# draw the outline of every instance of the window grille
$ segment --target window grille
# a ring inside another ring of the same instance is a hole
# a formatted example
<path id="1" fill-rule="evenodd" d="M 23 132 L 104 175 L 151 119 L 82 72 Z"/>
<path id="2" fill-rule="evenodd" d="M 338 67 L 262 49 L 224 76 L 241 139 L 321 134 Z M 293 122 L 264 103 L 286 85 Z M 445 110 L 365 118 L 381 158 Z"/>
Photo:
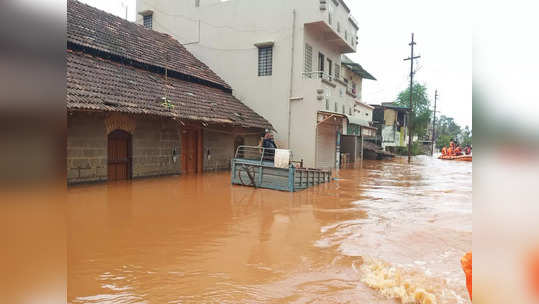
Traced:
<path id="1" fill-rule="evenodd" d="M 333 65 L 332 60 L 328 59 L 327 58 L 328 64 L 328 72 L 330 77 L 330 81 L 332 76 L 333 75 L 332 71 L 333 69 Z"/>
<path id="2" fill-rule="evenodd" d="M 306 75 L 310 75 L 311 74 L 307 74 L 312 72 L 312 52 L 313 52 L 312 48 L 313 47 L 308 44 L 305 44 L 305 54 L 304 73 L 305 71 Z"/>
<path id="3" fill-rule="evenodd" d="M 272 74 L 272 56 L 273 48 L 274 47 L 271 46 L 267 47 L 260 47 L 258 50 L 258 76 L 271 76 Z"/>
<path id="4" fill-rule="evenodd" d="M 144 15 L 143 18 L 143 26 L 148 29 L 152 29 L 153 25 L 153 15 L 151 14 L 147 15 Z"/>
<path id="5" fill-rule="evenodd" d="M 341 68 L 339 64 L 336 63 L 335 66 L 335 77 L 336 79 L 340 79 L 340 72 Z"/>

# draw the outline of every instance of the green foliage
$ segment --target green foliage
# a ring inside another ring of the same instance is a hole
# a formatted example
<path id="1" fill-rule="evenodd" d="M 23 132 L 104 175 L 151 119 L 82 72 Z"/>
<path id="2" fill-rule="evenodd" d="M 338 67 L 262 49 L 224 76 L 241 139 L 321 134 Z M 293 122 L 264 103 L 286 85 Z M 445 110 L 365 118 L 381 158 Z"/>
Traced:
<path id="1" fill-rule="evenodd" d="M 427 135 L 429 123 L 431 122 L 432 115 L 431 104 L 427 94 L 427 88 L 423 85 L 418 83 L 414 83 L 412 89 L 413 87 L 413 103 L 412 105 L 413 113 L 411 129 L 412 134 L 417 135 L 420 137 Z M 405 107 L 409 107 L 410 97 L 410 92 L 409 88 L 400 93 L 397 98 L 395 102 L 396 105 Z"/>
<path id="2" fill-rule="evenodd" d="M 162 102 L 161 104 L 164 108 L 165 107 L 171 110 L 174 108 L 174 104 L 171 103 L 171 101 L 164 97 L 161 98 Z"/>
<path id="3" fill-rule="evenodd" d="M 436 127 L 436 148 L 439 150 L 444 146 L 448 147 L 451 140 L 457 141 L 461 146 L 472 145 L 472 130 L 467 126 L 463 129 L 457 124 L 456 124 L 453 118 L 442 115 L 437 122 Z"/>
<path id="4" fill-rule="evenodd" d="M 470 126 L 465 126 L 465 127 L 461 134 L 462 136 L 462 145 L 464 146 L 468 145 L 472 145 L 472 130 L 468 127 Z"/>
<path id="5" fill-rule="evenodd" d="M 420 155 L 424 155 L 425 153 L 424 149 L 422 149 L 421 144 L 417 142 L 413 142 L 412 144 L 411 155 L 413 156 Z M 408 150 L 407 146 L 402 146 L 404 147 L 398 146 L 394 148 L 394 153 L 398 155 L 408 156 Z"/>

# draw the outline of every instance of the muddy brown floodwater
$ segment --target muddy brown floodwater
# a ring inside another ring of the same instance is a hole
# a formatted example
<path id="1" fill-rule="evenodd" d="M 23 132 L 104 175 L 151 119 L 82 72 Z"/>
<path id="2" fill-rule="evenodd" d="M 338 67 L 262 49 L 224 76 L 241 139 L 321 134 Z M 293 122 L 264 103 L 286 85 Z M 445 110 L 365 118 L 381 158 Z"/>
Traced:
<path id="1" fill-rule="evenodd" d="M 363 169 L 340 170 L 336 181 L 297 193 L 290 193 L 231 185 L 228 172 L 212 173 L 197 176 L 180 176 L 71 187 L 68 192 L 68 302 L 73 303 L 401 303 L 469 303 L 459 259 L 472 246 L 472 163 L 444 161 L 425 157 L 416 159 L 410 167 L 403 158 L 387 161 L 365 161 Z"/>

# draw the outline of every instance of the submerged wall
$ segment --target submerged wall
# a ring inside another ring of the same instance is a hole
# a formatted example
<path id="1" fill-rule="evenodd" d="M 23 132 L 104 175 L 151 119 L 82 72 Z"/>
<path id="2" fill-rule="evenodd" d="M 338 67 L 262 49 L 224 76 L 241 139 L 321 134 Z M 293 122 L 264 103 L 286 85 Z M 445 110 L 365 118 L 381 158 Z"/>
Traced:
<path id="1" fill-rule="evenodd" d="M 94 113 L 77 112 L 68 114 L 67 143 L 67 184 L 106 181 L 108 173 L 107 168 L 107 156 L 108 132 L 114 129 L 126 129 L 131 135 L 132 162 L 131 174 L 132 178 L 176 174 L 181 173 L 180 157 L 181 141 L 178 125 L 172 121 L 128 116 L 129 124 L 118 122 L 111 123 L 108 115 L 101 113 Z M 174 148 L 178 152 L 175 163 L 172 157 Z"/>
<path id="2" fill-rule="evenodd" d="M 67 184 L 108 181 L 108 169 L 107 165 L 108 157 L 108 133 L 117 129 L 122 129 L 131 134 L 131 177 L 135 178 L 178 174 L 182 174 L 181 153 L 181 127 L 176 121 L 140 116 L 130 116 L 116 113 L 112 114 L 85 112 L 74 112 L 68 114 L 67 143 Z M 203 145 L 202 158 L 204 171 L 225 170 L 230 168 L 231 161 L 234 156 L 235 142 L 241 136 L 244 145 L 257 145 L 260 135 L 242 134 L 229 129 L 218 130 L 203 129 Z M 172 158 L 176 151 L 176 161 Z"/>

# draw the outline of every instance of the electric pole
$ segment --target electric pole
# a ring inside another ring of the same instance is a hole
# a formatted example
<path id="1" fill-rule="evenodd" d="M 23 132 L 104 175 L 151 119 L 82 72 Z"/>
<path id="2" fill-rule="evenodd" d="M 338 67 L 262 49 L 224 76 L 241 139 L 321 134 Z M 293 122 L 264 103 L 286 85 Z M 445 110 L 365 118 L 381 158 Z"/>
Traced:
<path id="1" fill-rule="evenodd" d="M 412 135 L 412 129 L 413 107 L 412 109 L 413 101 L 413 74 L 414 76 L 413 65 L 414 59 L 417 59 L 421 57 L 419 56 L 415 56 L 414 58 L 414 45 L 416 44 L 414 41 L 414 35 L 412 32 L 411 37 L 411 43 L 409 43 L 409 44 L 411 48 L 411 54 L 409 58 L 404 59 L 404 61 L 409 60 L 410 60 L 411 64 L 410 69 L 410 86 L 409 88 L 410 98 L 408 116 L 408 134 L 409 138 L 408 147 L 408 163 L 412 162 L 411 161 L 411 157 Z"/>
<path id="2" fill-rule="evenodd" d="M 435 102 L 434 109 L 433 126 L 432 134 L 431 151 L 431 155 L 434 156 L 434 147 L 435 137 L 436 119 L 436 110 L 437 100 L 438 94 L 436 89 L 435 92 Z"/>

